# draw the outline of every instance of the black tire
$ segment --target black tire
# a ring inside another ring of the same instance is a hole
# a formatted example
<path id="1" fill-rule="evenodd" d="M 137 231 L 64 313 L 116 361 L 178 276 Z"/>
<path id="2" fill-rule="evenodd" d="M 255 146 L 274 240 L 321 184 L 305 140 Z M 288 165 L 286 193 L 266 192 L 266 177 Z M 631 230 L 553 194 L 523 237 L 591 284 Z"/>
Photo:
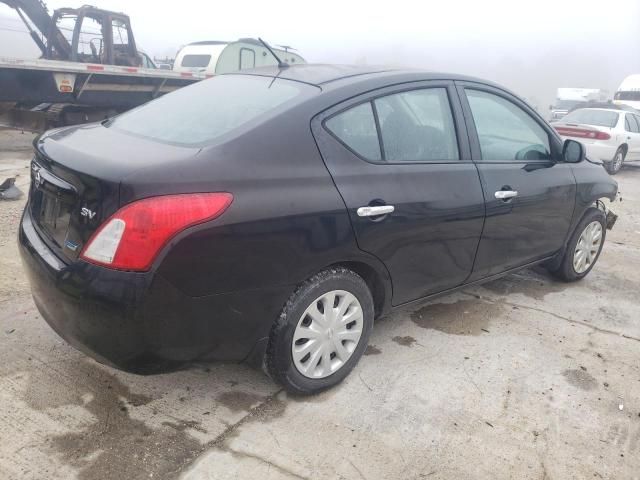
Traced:
<path id="1" fill-rule="evenodd" d="M 289 299 L 272 329 L 264 363 L 266 371 L 273 380 L 284 386 L 288 392 L 300 395 L 311 395 L 332 387 L 341 382 L 357 364 L 367 346 L 374 319 L 374 305 L 371 293 L 366 283 L 359 275 L 345 268 L 335 267 L 318 273 L 299 286 Z M 343 290 L 354 295 L 360 304 L 362 311 L 362 332 L 360 338 L 351 355 L 337 371 L 323 378 L 310 378 L 300 373 L 294 362 L 292 351 L 293 336 L 299 321 L 309 306 L 321 296 L 335 290 Z"/>
<path id="2" fill-rule="evenodd" d="M 560 265 L 556 270 L 551 272 L 553 275 L 564 281 L 569 282 L 580 280 L 588 274 L 597 262 L 604 244 L 606 235 L 606 217 L 603 211 L 594 207 L 592 207 L 587 210 L 582 219 L 578 224 L 569 241 Z M 588 225 L 595 221 L 600 222 L 602 230 L 601 237 L 601 242 L 594 259 L 586 270 L 580 273 L 577 272 L 574 267 L 574 258 L 576 247 L 581 235 Z"/>
<path id="3" fill-rule="evenodd" d="M 610 175 L 614 175 L 618 173 L 621 169 L 623 165 L 626 155 L 625 149 L 623 147 L 619 147 L 616 151 L 612 160 L 604 164 L 605 168 Z"/>

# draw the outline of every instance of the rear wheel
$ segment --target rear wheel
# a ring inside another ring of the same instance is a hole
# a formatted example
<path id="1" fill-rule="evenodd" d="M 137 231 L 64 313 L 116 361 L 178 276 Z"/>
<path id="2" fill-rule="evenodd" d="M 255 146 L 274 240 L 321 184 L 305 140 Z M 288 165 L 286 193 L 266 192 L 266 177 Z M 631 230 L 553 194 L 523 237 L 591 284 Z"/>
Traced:
<path id="1" fill-rule="evenodd" d="M 374 317 L 373 299 L 367 285 L 361 277 L 349 270 L 342 268 L 332 268 L 316 275 L 305 282 L 293 293 L 272 330 L 264 363 L 270 376 L 292 393 L 305 395 L 315 393 L 331 387 L 342 381 L 356 365 L 366 348 Z"/>
<path id="2" fill-rule="evenodd" d="M 610 175 L 614 175 L 620 171 L 624 162 L 625 156 L 625 150 L 621 147 L 619 147 L 616 152 L 612 160 L 605 163 L 605 168 Z"/>
<path id="3" fill-rule="evenodd" d="M 575 230 L 567 246 L 564 256 L 558 269 L 552 272 L 556 276 L 561 279 L 568 282 L 580 280 L 586 276 L 592 269 L 600 255 L 604 242 L 606 234 L 606 218 L 604 212 L 597 208 L 593 207 L 587 211 Z"/>

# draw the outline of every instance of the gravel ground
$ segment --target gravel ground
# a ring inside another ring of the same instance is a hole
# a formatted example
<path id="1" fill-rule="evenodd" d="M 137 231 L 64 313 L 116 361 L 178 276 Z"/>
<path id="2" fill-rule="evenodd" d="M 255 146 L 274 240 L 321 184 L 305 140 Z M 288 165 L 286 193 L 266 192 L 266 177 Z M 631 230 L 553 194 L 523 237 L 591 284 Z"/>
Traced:
<path id="1" fill-rule="evenodd" d="M 0 203 L 0 479 L 234 479 L 238 478 L 445 479 L 564 479 L 577 478 L 640 479 L 640 217 L 640 167 L 627 167 L 617 176 L 625 200 L 615 207 L 621 218 L 608 238 L 598 265 L 584 281 L 569 285 L 554 281 L 541 269 L 528 270 L 381 319 L 375 326 L 367 353 L 350 377 L 336 388 L 314 398 L 291 398 L 260 373 L 242 365 L 201 365 L 182 372 L 145 377 L 122 373 L 94 362 L 61 341 L 42 320 L 33 304 L 17 253 L 16 230 L 25 199 Z M 0 131 L 0 175 L 17 175 L 17 185 L 27 190 L 30 135 Z"/>

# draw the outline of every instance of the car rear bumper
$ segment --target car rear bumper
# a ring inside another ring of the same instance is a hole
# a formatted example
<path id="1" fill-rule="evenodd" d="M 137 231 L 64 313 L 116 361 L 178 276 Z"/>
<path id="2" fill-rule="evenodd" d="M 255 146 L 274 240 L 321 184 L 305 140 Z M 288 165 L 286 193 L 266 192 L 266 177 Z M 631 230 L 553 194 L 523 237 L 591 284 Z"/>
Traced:
<path id="1" fill-rule="evenodd" d="M 604 143 L 595 142 L 593 143 L 583 143 L 586 148 L 586 156 L 593 160 L 599 160 L 605 162 L 610 162 L 613 158 L 617 149 L 617 145 L 602 144 Z"/>
<path id="2" fill-rule="evenodd" d="M 587 158 L 604 162 L 610 162 L 613 158 L 618 147 L 617 145 L 614 145 L 597 140 L 577 138 L 565 136 L 564 135 L 560 137 L 564 140 L 562 141 L 570 139 L 582 143 L 586 150 L 585 150 Z"/>
<path id="3" fill-rule="evenodd" d="M 40 237 L 33 224 L 27 209 L 24 213 L 19 231 L 20 252 L 29 278 L 35 303 L 42 316 L 53 329 L 71 345 L 99 361 L 123 370 L 138 373 L 150 373 L 173 369 L 188 362 L 214 360 L 241 361 L 250 358 L 256 364 L 260 363 L 271 326 L 292 290 L 287 287 L 276 287 L 198 297 L 187 296 L 163 277 L 152 272 L 140 273 L 115 271 L 80 261 L 67 265 L 53 254 Z"/>

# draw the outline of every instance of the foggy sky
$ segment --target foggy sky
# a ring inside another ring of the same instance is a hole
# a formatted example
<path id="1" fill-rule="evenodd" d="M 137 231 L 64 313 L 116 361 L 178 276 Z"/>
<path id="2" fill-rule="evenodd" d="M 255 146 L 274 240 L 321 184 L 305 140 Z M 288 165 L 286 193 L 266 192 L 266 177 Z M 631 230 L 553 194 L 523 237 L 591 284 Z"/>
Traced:
<path id="1" fill-rule="evenodd" d="M 154 57 L 174 56 L 180 45 L 200 40 L 234 40 L 241 37 L 262 37 L 273 44 L 293 45 L 310 62 L 386 64 L 460 73 L 481 77 L 503 84 L 539 107 L 543 114 L 553 99 L 557 87 L 583 87 L 606 88 L 612 94 L 626 75 L 640 72 L 640 0 L 612 0 L 607 3 L 583 0 L 539 0 L 535 2 L 484 0 L 458 2 L 404 1 L 391 2 L 328 0 L 321 2 L 293 1 L 270 2 L 249 0 L 233 2 L 209 2 L 190 0 L 175 2 L 108 0 L 93 0 L 98 7 L 129 13 L 138 46 Z M 19 44 L 31 42 L 27 36 L 1 29 L 12 24 L 8 18 L 17 19 L 16 14 L 6 6 L 0 5 L 0 55 L 24 56 L 24 48 Z M 49 0 L 50 10 L 64 6 L 81 6 L 86 0 Z"/>

